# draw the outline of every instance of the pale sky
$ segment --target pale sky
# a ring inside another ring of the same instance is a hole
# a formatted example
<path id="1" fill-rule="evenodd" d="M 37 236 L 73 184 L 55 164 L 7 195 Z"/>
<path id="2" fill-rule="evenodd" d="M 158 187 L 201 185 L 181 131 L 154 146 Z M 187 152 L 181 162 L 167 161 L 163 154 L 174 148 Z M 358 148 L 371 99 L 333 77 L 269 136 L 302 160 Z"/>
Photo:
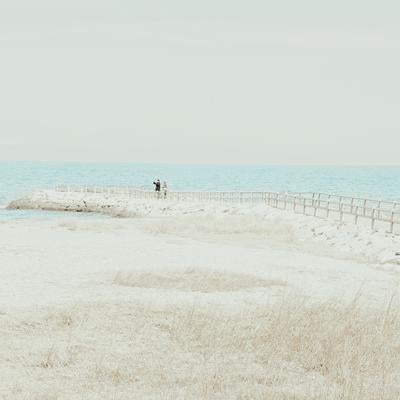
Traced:
<path id="1" fill-rule="evenodd" d="M 400 164 L 400 1 L 336 0 L 262 0 L 258 1 L 210 0 L 0 0 L 0 160 L 118 161 L 123 162 L 299 164 Z"/>

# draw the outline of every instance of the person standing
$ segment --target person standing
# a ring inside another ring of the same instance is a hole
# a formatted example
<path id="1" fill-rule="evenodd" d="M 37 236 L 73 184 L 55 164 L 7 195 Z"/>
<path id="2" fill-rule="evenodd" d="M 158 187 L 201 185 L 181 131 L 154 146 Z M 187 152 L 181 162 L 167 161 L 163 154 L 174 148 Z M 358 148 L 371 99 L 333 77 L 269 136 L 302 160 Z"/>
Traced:
<path id="1" fill-rule="evenodd" d="M 163 196 L 164 194 L 164 200 L 167 196 L 168 188 L 167 183 L 166 181 L 163 181 L 162 188 Z"/>
<path id="2" fill-rule="evenodd" d="M 158 199 L 160 195 L 161 185 L 160 179 L 158 179 L 153 183 L 155 186 L 155 191 L 157 195 Z"/>

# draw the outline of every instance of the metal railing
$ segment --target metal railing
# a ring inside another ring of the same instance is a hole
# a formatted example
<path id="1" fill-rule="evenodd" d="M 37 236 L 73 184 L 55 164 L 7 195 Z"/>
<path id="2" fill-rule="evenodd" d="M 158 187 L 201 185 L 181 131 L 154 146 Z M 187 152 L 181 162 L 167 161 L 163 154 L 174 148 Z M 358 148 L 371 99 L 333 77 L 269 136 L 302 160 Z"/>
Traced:
<path id="1" fill-rule="evenodd" d="M 371 229 L 375 229 L 379 223 L 389 233 L 400 234 L 400 202 L 394 202 L 320 193 L 288 193 L 266 192 L 239 192 L 201 191 L 169 191 L 166 196 L 169 200 L 178 201 L 209 201 L 227 203 L 267 204 L 272 207 L 289 210 L 294 212 L 317 217 L 334 217 L 340 221 L 349 220 L 357 224 L 361 221 L 369 221 Z M 144 199 L 162 199 L 165 195 L 161 192 L 148 191 L 138 188 L 109 186 L 73 186 L 59 185 L 54 189 L 59 192 L 97 193 L 128 196 L 129 198 Z"/>

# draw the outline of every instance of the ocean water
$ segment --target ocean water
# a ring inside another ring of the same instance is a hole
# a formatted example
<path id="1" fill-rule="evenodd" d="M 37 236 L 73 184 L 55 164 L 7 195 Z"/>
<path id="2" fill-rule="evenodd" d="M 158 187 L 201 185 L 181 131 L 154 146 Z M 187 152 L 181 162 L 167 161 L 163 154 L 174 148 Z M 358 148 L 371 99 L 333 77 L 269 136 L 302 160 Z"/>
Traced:
<path id="1" fill-rule="evenodd" d="M 171 190 L 263 191 L 320 192 L 400 201 L 400 166 L 387 167 L 363 166 L 279 166 L 257 165 L 248 166 L 238 165 L 183 165 L 137 164 L 66 163 L 56 162 L 20 162 L 0 161 L 0 207 L 4 207 L 12 200 L 37 189 L 51 188 L 58 184 L 116 185 L 131 186 L 153 189 L 152 182 L 158 178 L 167 181 Z M 35 213 L 15 212 L 1 209 L 0 218 L 9 218 L 36 215 Z"/>

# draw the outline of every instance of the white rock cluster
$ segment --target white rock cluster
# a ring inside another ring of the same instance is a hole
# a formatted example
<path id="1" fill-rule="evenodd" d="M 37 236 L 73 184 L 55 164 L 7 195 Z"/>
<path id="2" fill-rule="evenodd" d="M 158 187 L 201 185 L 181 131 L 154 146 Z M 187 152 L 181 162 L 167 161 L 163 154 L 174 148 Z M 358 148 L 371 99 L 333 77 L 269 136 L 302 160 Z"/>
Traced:
<path id="1" fill-rule="evenodd" d="M 279 210 L 263 205 L 236 204 L 209 202 L 174 202 L 163 199 L 139 200 L 123 195 L 96 193 L 60 192 L 47 190 L 34 192 L 9 204 L 8 209 L 33 209 L 78 212 L 88 212 L 108 214 L 114 217 L 133 217 L 194 216 L 209 215 L 217 217 L 230 216 L 248 216 L 250 221 L 262 221 L 263 226 L 248 222 L 250 229 L 254 229 L 254 233 L 270 235 L 279 231 L 280 235 L 280 240 L 309 242 L 331 248 L 346 255 L 356 256 L 365 261 L 382 264 L 389 264 L 394 265 L 400 263 L 400 257 L 395 254 L 400 252 L 400 236 L 393 235 L 378 231 L 373 231 L 367 227 L 325 219 L 295 214 L 290 211 Z M 288 233 L 282 236 L 282 232 Z"/>

